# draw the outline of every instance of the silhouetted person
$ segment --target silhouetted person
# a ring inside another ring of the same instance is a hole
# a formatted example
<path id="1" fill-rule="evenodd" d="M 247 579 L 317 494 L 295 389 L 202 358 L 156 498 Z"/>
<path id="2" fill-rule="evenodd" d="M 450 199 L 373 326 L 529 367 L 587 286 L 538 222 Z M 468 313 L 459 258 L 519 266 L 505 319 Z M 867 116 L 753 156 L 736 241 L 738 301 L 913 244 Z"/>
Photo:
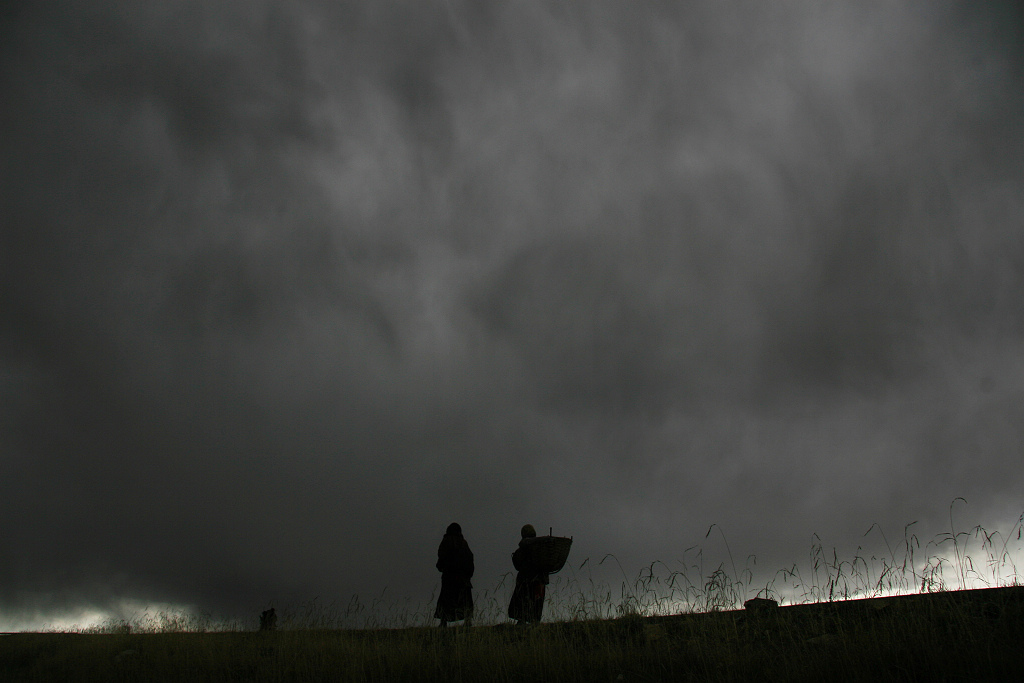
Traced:
<path id="1" fill-rule="evenodd" d="M 517 572 L 515 588 L 508 609 L 509 617 L 523 623 L 535 623 L 541 620 L 544 600 L 549 577 L 547 573 L 534 566 L 529 546 L 536 541 L 536 531 L 532 525 L 526 523 L 521 530 L 521 540 L 517 549 L 512 556 L 512 561 Z"/>
<path id="2" fill-rule="evenodd" d="M 442 573 L 441 582 L 441 589 L 434 617 L 440 619 L 440 626 L 445 628 L 450 621 L 466 620 L 467 625 L 471 619 L 473 608 L 471 577 L 474 573 L 474 557 L 463 535 L 459 524 L 452 523 L 448 527 L 438 549 L 438 557 L 436 568 Z"/>
<path id="3" fill-rule="evenodd" d="M 271 607 L 270 609 L 262 612 L 260 618 L 260 624 L 259 631 L 272 631 L 276 630 L 276 624 L 277 620 L 275 608 Z"/>

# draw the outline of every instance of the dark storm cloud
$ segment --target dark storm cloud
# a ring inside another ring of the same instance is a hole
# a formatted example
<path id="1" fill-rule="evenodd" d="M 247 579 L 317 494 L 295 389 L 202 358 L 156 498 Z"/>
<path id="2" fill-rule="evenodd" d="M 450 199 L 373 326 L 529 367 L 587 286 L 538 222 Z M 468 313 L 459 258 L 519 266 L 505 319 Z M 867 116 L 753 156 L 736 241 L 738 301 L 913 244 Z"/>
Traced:
<path id="1" fill-rule="evenodd" d="M 480 559 L 482 588 L 496 584 L 523 520 L 577 535 L 579 559 L 614 552 L 630 567 L 677 556 L 716 522 L 763 564 L 790 564 L 814 531 L 847 542 L 877 520 L 892 527 L 942 513 L 953 496 L 967 496 L 987 520 L 1016 516 L 1022 394 L 1021 104 L 1019 13 L 1013 4 L 930 3 L 618 5 L 459 3 L 179 3 L 144 8 L 72 2 L 11 5 L 4 22 L 0 329 L 4 519 L 14 560 L 1 571 L 7 611 L 113 604 L 119 598 L 181 602 L 233 613 L 277 601 L 381 591 L 425 600 L 434 581 L 432 552 L 447 522 L 459 519 Z"/>

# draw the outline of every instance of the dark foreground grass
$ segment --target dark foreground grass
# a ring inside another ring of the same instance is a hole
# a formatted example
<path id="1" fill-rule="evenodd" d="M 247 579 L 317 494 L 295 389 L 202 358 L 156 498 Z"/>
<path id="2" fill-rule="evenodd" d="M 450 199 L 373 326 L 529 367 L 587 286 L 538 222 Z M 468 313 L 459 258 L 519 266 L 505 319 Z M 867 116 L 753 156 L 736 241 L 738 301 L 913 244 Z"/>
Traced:
<path id="1" fill-rule="evenodd" d="M 1024 671 L 1024 587 L 1007 587 L 730 611 L 679 615 L 562 622 L 525 627 L 506 625 L 472 627 L 362 630 L 297 630 L 273 632 L 151 633 L 29 633 L 0 636 L 0 680 L 23 681 L 719 681 L 959 681 L 1018 680 Z"/>

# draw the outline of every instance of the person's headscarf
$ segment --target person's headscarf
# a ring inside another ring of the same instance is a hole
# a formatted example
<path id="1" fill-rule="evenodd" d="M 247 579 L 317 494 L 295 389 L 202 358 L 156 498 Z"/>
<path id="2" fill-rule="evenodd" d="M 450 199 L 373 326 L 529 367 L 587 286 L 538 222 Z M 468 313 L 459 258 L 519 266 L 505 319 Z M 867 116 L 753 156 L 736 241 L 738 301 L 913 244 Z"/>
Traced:
<path id="1" fill-rule="evenodd" d="M 446 530 L 445 535 L 461 535 L 462 533 L 461 526 L 457 523 L 451 523 Z"/>

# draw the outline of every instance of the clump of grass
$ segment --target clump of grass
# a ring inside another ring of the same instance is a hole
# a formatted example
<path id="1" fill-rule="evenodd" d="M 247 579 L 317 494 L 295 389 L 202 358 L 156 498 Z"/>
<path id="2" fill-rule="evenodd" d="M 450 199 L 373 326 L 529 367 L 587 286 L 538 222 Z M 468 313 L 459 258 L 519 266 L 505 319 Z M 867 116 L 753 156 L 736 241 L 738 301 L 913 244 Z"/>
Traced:
<path id="1" fill-rule="evenodd" d="M 674 566 L 658 560 L 642 568 L 636 577 L 630 581 L 616 558 L 609 554 L 598 565 L 613 559 L 622 578 L 618 591 L 570 569 L 569 576 L 555 581 L 553 587 L 558 600 L 548 611 L 553 621 L 603 619 L 627 616 L 654 616 L 679 613 L 707 613 L 741 608 L 746 600 L 753 597 L 771 598 L 782 604 L 803 604 L 946 590 L 1021 585 L 1021 576 L 1015 561 L 1021 550 L 1023 513 L 1006 535 L 976 526 L 968 531 L 955 531 L 953 509 L 965 500 L 958 498 L 951 503 L 950 529 L 923 545 L 914 531 L 917 521 L 904 526 L 902 542 L 893 546 L 878 523 L 870 525 L 863 538 L 880 537 L 885 552 L 870 553 L 860 545 L 848 559 L 841 556 L 836 548 L 828 548 L 817 534 L 813 535 L 808 561 L 780 570 L 759 582 L 755 578 L 756 557 L 749 555 L 742 569 L 738 569 L 724 532 L 713 524 L 704 537 L 719 533 L 726 549 L 726 561 L 706 566 L 704 551 L 698 545 L 687 548 Z M 581 572 L 590 560 L 585 560 L 578 568 Z M 943 555 L 952 551 L 950 560 Z"/>
<path id="2" fill-rule="evenodd" d="M 200 612 L 160 610 L 152 613 L 147 610 L 127 618 L 109 618 L 95 625 L 78 628 L 56 630 L 51 628 L 51 632 L 71 632 L 94 635 L 117 635 L 167 633 L 201 633 L 236 630 L 240 624 L 233 622 L 215 621 L 209 613 Z"/>

